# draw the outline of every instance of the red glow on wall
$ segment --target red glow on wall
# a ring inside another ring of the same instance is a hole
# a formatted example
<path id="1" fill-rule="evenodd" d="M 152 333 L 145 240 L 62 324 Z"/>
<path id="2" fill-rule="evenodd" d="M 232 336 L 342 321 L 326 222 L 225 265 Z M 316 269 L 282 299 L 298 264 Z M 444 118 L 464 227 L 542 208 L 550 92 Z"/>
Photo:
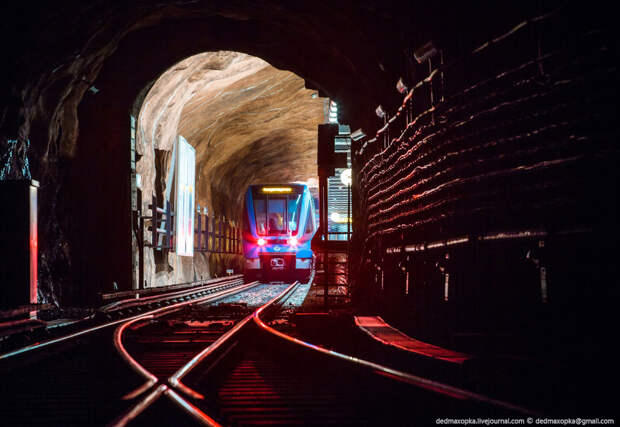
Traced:
<path id="1" fill-rule="evenodd" d="M 30 237 L 29 241 L 30 263 L 30 273 L 29 294 L 30 303 L 35 304 L 38 302 L 38 292 L 37 288 L 38 282 L 38 229 L 37 214 L 38 210 L 37 201 L 37 187 L 30 185 L 30 220 L 29 231 Z"/>

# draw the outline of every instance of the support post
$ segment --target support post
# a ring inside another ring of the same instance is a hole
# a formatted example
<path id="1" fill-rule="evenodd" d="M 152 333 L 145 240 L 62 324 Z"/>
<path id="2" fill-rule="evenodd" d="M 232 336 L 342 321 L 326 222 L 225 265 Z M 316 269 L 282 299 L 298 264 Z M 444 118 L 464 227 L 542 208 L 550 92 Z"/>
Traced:
<path id="1" fill-rule="evenodd" d="M 217 251 L 220 253 L 222 253 L 222 222 L 223 222 L 221 217 L 220 219 L 220 223 L 218 237 L 219 235 L 217 247 Z"/>
<path id="2" fill-rule="evenodd" d="M 151 218 L 152 226 L 151 225 L 152 232 L 151 241 L 153 250 L 156 250 L 158 243 L 157 239 L 158 217 L 159 215 L 157 209 L 157 196 L 155 193 L 152 198 L 152 203 L 151 207 L 152 215 L 152 220 Z"/>
<path id="3" fill-rule="evenodd" d="M 142 210 L 142 190 L 138 188 L 137 192 L 138 222 L 137 238 L 138 242 L 138 289 L 142 289 L 145 287 L 144 280 L 144 217 Z"/>
<path id="4" fill-rule="evenodd" d="M 197 249 L 199 252 L 202 248 L 201 242 L 202 232 L 201 216 L 202 217 L 200 211 L 197 216 L 197 234 L 196 238 L 197 242 Z"/>
<path id="5" fill-rule="evenodd" d="M 3 218 L 0 222 L 0 255 L 2 259 L 0 266 L 0 275 L 2 286 L 0 290 L 0 308 L 15 308 L 19 306 L 37 303 L 38 285 L 38 230 L 37 217 L 38 211 L 37 200 L 39 183 L 34 180 L 12 180 L 0 182 L 0 202 L 3 207 Z M 33 310 L 31 316 L 36 315 Z"/>
<path id="6" fill-rule="evenodd" d="M 166 246 L 170 249 L 172 249 L 172 237 L 171 239 L 172 233 L 172 217 L 170 203 L 169 201 L 166 201 L 165 209 L 166 223 L 166 242 L 167 242 Z"/>

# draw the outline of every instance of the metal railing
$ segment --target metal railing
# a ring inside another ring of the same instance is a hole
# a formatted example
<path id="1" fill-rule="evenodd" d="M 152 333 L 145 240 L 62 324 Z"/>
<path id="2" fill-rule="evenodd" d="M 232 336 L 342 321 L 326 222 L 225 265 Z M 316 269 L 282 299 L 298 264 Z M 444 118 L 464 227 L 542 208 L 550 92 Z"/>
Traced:
<path id="1" fill-rule="evenodd" d="M 235 223 L 227 221 L 224 217 L 215 218 L 217 217 L 209 218 L 207 214 L 198 213 L 196 216 L 195 227 L 194 250 L 200 252 L 206 252 L 222 254 L 241 254 L 241 233 L 240 229 Z"/>
<path id="2" fill-rule="evenodd" d="M 143 216 L 142 220 L 151 219 L 151 224 L 148 228 L 151 233 L 151 242 L 144 244 L 157 250 L 168 249 L 173 249 L 174 240 L 173 242 L 174 236 L 173 219 L 175 214 L 172 210 L 170 202 L 167 200 L 163 203 L 163 207 L 159 207 L 159 201 L 156 194 L 152 196 L 152 203 L 148 207 L 152 212 L 152 216 Z"/>

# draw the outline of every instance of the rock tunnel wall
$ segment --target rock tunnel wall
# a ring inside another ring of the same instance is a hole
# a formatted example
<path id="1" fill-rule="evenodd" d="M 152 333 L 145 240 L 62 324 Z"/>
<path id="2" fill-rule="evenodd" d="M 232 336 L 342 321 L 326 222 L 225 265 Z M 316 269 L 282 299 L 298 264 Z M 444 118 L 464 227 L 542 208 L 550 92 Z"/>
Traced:
<path id="1" fill-rule="evenodd" d="M 201 223 L 209 217 L 209 229 L 219 234 L 228 232 L 219 228 L 221 222 L 226 227 L 239 228 L 245 190 L 250 183 L 267 182 L 316 181 L 316 126 L 323 121 L 325 100 L 316 96 L 316 91 L 305 89 L 304 80 L 292 73 L 274 68 L 262 59 L 238 52 L 218 51 L 203 53 L 186 58 L 170 68 L 148 87 L 148 93 L 136 102 L 133 114 L 137 117 L 136 134 L 136 172 L 140 176 L 141 212 L 150 215 L 153 194 L 162 206 L 167 200 L 175 211 L 175 186 L 171 163 L 177 137 L 184 137 L 196 150 L 196 209 L 202 214 Z M 242 257 L 212 238 L 207 251 L 196 251 L 192 258 L 177 256 L 174 250 L 144 247 L 144 285 L 148 287 L 195 281 L 226 274 L 227 270 L 242 272 Z M 148 219 L 142 236 L 147 243 L 151 240 L 150 223 Z M 134 250 L 139 258 L 137 245 Z"/>
<path id="2" fill-rule="evenodd" d="M 283 7 L 280 2 L 262 1 L 216 2 L 202 0 L 191 2 L 170 0 L 155 3 L 132 0 L 125 2 L 61 0 L 53 3 L 4 2 L 0 43 L 6 65 L 6 76 L 0 82 L 0 139 L 1 179 L 20 179 L 29 176 L 40 181 L 39 202 L 39 301 L 63 304 L 84 304 L 96 301 L 98 292 L 111 291 L 113 281 L 126 290 L 131 284 L 131 231 L 132 227 L 128 139 L 131 129 L 128 115 L 137 99 L 165 70 L 187 57 L 207 51 L 232 50 L 259 56 L 280 69 L 291 70 L 304 78 L 314 88 L 338 102 L 342 122 L 365 129 L 367 134 L 377 125 L 373 110 L 380 103 L 390 112 L 402 102 L 393 85 L 409 68 L 410 52 L 432 38 L 441 46 L 467 46 L 531 15 L 548 2 L 485 2 L 477 8 L 465 2 L 443 2 L 325 1 L 301 2 Z M 586 22 L 605 13 L 581 4 L 574 14 Z M 365 239 L 364 223 L 356 218 L 354 225 Z M 458 56 L 447 51 L 446 59 Z"/>
<path id="3" fill-rule="evenodd" d="M 618 297 L 616 274 L 617 232 L 618 132 L 613 92 L 618 77 L 611 34 L 597 27 L 582 28 L 561 11 L 528 22 L 468 55 L 447 62 L 431 80 L 414 89 L 400 116 L 373 142 L 357 148 L 354 165 L 358 183 L 356 238 L 360 249 L 355 259 L 358 301 L 379 301 L 381 314 L 416 334 L 455 346 L 460 337 L 476 334 L 531 334 L 548 340 L 549 347 L 566 335 L 587 336 L 609 321 L 609 300 Z M 430 91 L 434 91 L 435 103 L 431 106 Z"/>

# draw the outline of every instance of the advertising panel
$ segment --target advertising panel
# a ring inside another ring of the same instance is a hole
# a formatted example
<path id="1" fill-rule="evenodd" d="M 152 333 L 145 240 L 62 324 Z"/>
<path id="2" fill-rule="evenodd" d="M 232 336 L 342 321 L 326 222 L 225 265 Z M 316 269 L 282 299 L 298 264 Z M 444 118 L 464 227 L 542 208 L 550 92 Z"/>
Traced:
<path id="1" fill-rule="evenodd" d="M 175 179 L 176 184 L 175 219 L 176 231 L 175 248 L 177 255 L 184 256 L 193 256 L 194 242 L 194 220 L 195 198 L 195 150 L 180 134 L 177 139 L 177 164 L 175 170 L 176 174 Z"/>

